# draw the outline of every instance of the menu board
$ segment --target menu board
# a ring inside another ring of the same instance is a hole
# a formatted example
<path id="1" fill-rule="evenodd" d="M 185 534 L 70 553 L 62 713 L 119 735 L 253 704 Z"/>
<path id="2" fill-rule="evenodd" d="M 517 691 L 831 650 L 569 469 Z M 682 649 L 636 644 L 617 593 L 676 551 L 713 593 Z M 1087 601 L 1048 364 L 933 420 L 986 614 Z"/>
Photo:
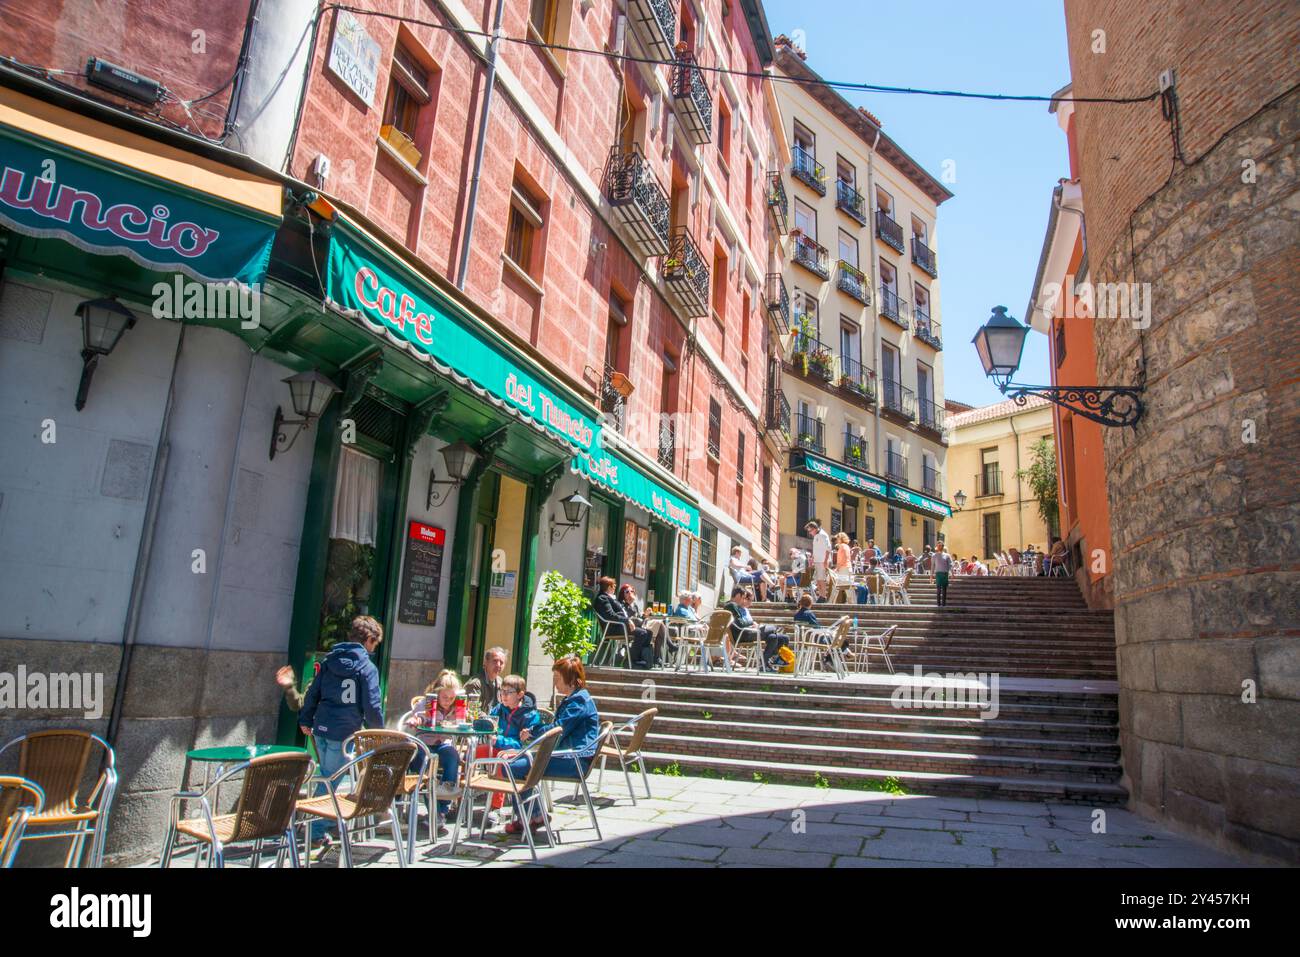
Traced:
<path id="1" fill-rule="evenodd" d="M 445 530 L 415 521 L 410 521 L 404 557 L 398 616 L 399 623 L 433 626 L 436 622 L 441 566 L 445 542 Z"/>

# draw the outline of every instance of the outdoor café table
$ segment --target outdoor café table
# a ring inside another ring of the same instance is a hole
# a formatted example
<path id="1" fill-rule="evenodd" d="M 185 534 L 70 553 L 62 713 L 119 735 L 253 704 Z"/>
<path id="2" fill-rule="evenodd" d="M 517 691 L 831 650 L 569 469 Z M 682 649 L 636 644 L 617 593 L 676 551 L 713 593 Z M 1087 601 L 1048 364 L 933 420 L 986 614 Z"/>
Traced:
<path id="1" fill-rule="evenodd" d="M 250 745 L 248 746 L 218 746 L 194 749 L 187 752 L 181 785 L 181 791 L 188 790 L 191 767 L 193 763 L 201 763 L 204 769 L 203 790 L 206 790 L 211 779 L 220 777 L 227 765 L 237 764 L 269 754 L 308 753 L 305 747 L 281 745 Z M 219 790 L 214 797 L 213 805 L 218 806 L 220 801 Z"/>
<path id="2" fill-rule="evenodd" d="M 464 724 L 433 726 L 422 723 L 414 727 L 411 733 L 436 735 L 451 740 L 459 747 L 463 744 L 465 748 L 465 756 L 461 762 L 462 790 L 462 801 L 469 798 L 469 775 L 468 768 L 476 753 L 480 738 L 485 737 L 490 740 L 495 737 L 496 731 L 475 730 L 471 721 Z"/>

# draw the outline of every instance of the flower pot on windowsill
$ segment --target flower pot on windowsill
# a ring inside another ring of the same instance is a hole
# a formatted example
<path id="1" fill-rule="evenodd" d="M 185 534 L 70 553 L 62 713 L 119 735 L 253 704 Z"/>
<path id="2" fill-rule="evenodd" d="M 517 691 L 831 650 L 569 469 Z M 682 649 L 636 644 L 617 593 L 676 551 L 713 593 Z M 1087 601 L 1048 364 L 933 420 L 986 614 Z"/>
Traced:
<path id="1" fill-rule="evenodd" d="M 409 137 L 392 125 L 382 125 L 380 133 L 381 138 L 406 162 L 413 168 L 418 168 L 422 155 Z"/>

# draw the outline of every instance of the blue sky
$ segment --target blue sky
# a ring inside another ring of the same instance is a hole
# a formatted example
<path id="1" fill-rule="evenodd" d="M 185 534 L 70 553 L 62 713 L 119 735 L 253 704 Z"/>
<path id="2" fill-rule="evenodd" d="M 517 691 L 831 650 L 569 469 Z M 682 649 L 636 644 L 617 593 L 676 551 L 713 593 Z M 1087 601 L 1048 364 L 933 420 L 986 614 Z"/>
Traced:
<path id="1" fill-rule="evenodd" d="M 1053 187 L 1068 171 L 1066 140 L 1044 102 L 1014 103 L 882 93 L 844 93 L 847 99 L 877 114 L 886 132 L 936 178 L 949 158 L 956 162 L 956 183 L 945 184 L 956 195 L 939 207 L 938 251 L 946 397 L 978 405 L 999 401 L 1002 396 L 985 378 L 969 339 L 999 303 L 1022 322 L 1042 245 Z M 1051 0 L 986 0 L 980 3 L 931 0 L 925 4 L 865 2 L 861 0 L 763 0 L 772 35 L 802 30 L 810 67 L 828 79 L 934 89 L 1050 95 L 1070 79 L 1062 4 Z M 1046 337 L 1031 332 L 1017 382 L 1049 383 Z"/>

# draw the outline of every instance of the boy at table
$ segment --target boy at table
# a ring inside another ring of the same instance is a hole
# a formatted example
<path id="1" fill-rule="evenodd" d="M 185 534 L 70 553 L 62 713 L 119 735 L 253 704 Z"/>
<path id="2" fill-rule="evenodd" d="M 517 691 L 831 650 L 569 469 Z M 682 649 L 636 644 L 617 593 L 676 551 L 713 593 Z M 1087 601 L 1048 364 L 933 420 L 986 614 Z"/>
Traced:
<path id="1" fill-rule="evenodd" d="M 537 708 L 534 695 L 527 691 L 525 678 L 518 675 L 509 675 L 502 681 L 498 695 L 498 703 L 490 715 L 496 720 L 498 732 L 494 740 L 495 748 L 517 750 L 522 748 L 521 733 L 526 729 L 535 734 L 537 728 L 544 722 Z"/>

